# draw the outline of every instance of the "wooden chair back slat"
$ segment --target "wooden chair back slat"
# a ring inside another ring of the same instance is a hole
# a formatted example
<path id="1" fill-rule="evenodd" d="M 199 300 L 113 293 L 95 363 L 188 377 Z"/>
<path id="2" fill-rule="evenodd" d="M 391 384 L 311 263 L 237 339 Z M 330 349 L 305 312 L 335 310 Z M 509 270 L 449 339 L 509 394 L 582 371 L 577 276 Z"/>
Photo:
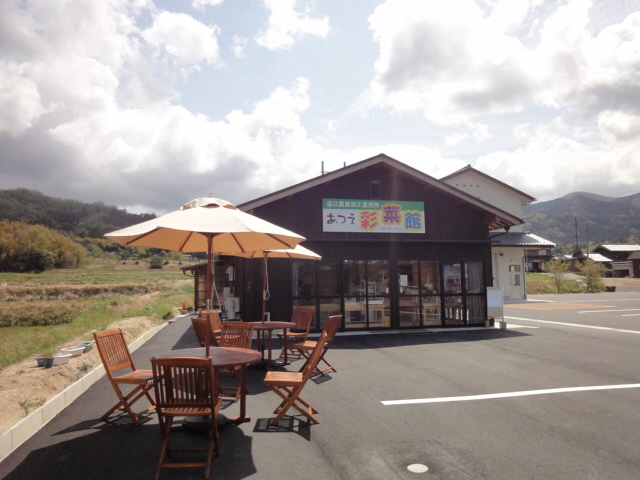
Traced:
<path id="1" fill-rule="evenodd" d="M 290 328 L 290 331 L 295 332 L 309 332 L 311 325 L 313 317 L 314 311 L 314 307 L 298 306 L 294 306 L 291 321 L 297 325 Z"/>
<path id="2" fill-rule="evenodd" d="M 303 386 L 311 376 L 321 357 L 324 352 L 325 347 L 327 342 L 327 332 L 323 331 L 303 371 Z"/>
<path id="3" fill-rule="evenodd" d="M 156 403 L 161 433 L 163 440 L 160 457 L 155 478 L 159 480 L 162 468 L 181 468 L 204 467 L 205 478 L 209 478 L 210 470 L 214 451 L 219 453 L 219 440 L 217 428 L 217 418 L 221 403 L 218 394 L 218 379 L 211 362 L 211 358 L 168 357 L 163 359 L 153 358 L 151 360 L 156 398 Z M 198 447 L 194 446 L 170 448 L 169 443 L 174 418 L 191 416 L 210 416 L 208 443 L 207 447 Z M 201 462 L 175 462 L 166 459 L 172 457 L 176 452 L 201 452 L 206 453 L 206 459 Z"/>
<path id="4" fill-rule="evenodd" d="M 96 332 L 94 336 L 97 348 L 106 371 L 111 380 L 113 376 L 113 372 L 125 368 L 136 369 L 134 362 L 131 356 L 127 345 L 124 338 L 124 335 L 121 329 L 114 329 L 101 332 Z"/>
<path id="5" fill-rule="evenodd" d="M 254 325 L 249 322 L 223 322 L 222 334 L 219 342 L 219 346 L 227 347 L 246 348 L 251 348 L 251 345 L 253 337 L 253 331 Z"/>
<path id="6" fill-rule="evenodd" d="M 212 330 L 215 332 L 221 332 L 223 323 L 217 310 L 201 310 L 199 316 L 202 318 L 206 319 L 210 322 Z"/>

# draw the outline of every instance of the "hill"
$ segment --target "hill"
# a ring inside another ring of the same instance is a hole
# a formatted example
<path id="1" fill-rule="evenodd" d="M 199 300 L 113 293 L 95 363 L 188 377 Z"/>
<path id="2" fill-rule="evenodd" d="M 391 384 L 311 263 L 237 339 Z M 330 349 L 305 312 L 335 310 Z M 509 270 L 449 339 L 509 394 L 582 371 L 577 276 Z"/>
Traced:
<path id="1" fill-rule="evenodd" d="M 591 250 L 596 244 L 609 243 L 637 243 L 640 232 L 640 193 L 619 198 L 602 196 L 583 192 L 575 192 L 554 200 L 527 205 L 523 209 L 524 219 L 527 223 L 527 229 L 540 236 L 556 243 L 562 253 L 570 253 L 575 249 L 576 239 L 576 218 L 577 220 L 578 245 L 585 252 L 587 239 Z"/>
<path id="2" fill-rule="evenodd" d="M 14 189 L 10 190 L 0 190 L 0 220 L 20 221 L 35 225 L 41 225 L 83 238 L 101 238 L 105 233 L 155 218 L 155 214 L 133 214 L 113 206 L 107 206 L 101 202 L 85 203 L 79 201 L 66 199 L 59 199 L 47 196 L 37 191 L 25 189 Z"/>

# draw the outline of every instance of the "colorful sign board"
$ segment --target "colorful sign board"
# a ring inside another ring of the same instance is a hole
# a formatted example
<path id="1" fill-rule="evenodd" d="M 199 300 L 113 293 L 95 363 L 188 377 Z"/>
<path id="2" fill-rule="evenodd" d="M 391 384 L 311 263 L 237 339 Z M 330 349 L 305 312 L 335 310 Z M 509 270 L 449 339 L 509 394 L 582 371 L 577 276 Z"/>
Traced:
<path id="1" fill-rule="evenodd" d="M 323 231 L 328 232 L 392 233 L 425 233 L 425 227 L 424 202 L 418 202 L 375 200 L 329 199 L 323 199 Z"/>

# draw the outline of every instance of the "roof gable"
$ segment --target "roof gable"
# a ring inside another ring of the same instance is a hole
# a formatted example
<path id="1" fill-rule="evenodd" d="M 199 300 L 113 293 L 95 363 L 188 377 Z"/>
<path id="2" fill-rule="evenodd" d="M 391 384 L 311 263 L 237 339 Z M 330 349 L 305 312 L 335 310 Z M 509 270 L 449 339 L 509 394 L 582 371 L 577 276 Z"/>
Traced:
<path id="1" fill-rule="evenodd" d="M 457 177 L 468 174 L 475 175 L 493 183 L 497 186 L 509 191 L 519 197 L 523 205 L 528 204 L 536 200 L 535 198 L 509 185 L 474 168 L 470 165 L 467 166 L 446 176 L 439 179 L 444 182 L 448 182 Z"/>
<path id="2" fill-rule="evenodd" d="M 308 180 L 237 206 L 244 211 L 249 211 L 270 203 L 296 194 L 311 188 L 325 184 L 343 176 L 350 175 L 375 165 L 383 165 L 410 177 L 453 198 L 457 201 L 462 201 L 485 213 L 485 222 L 490 229 L 497 229 L 522 224 L 523 220 L 509 213 L 455 188 L 448 184 L 388 156 L 384 154 L 380 154 L 331 172 L 326 173 Z"/>
<path id="3" fill-rule="evenodd" d="M 512 232 L 510 233 L 501 233 L 491 234 L 491 243 L 495 246 L 537 247 L 555 247 L 555 243 L 552 242 L 529 232 Z"/>

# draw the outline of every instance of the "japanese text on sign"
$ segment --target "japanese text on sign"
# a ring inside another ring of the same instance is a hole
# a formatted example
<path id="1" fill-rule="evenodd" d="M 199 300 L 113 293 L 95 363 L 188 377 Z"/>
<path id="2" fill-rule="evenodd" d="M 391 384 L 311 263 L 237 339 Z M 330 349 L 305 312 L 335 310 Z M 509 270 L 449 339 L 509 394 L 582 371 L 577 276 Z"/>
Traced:
<path id="1" fill-rule="evenodd" d="M 332 232 L 399 233 L 425 233 L 424 202 L 414 202 L 371 200 L 323 199 L 323 231 Z"/>

